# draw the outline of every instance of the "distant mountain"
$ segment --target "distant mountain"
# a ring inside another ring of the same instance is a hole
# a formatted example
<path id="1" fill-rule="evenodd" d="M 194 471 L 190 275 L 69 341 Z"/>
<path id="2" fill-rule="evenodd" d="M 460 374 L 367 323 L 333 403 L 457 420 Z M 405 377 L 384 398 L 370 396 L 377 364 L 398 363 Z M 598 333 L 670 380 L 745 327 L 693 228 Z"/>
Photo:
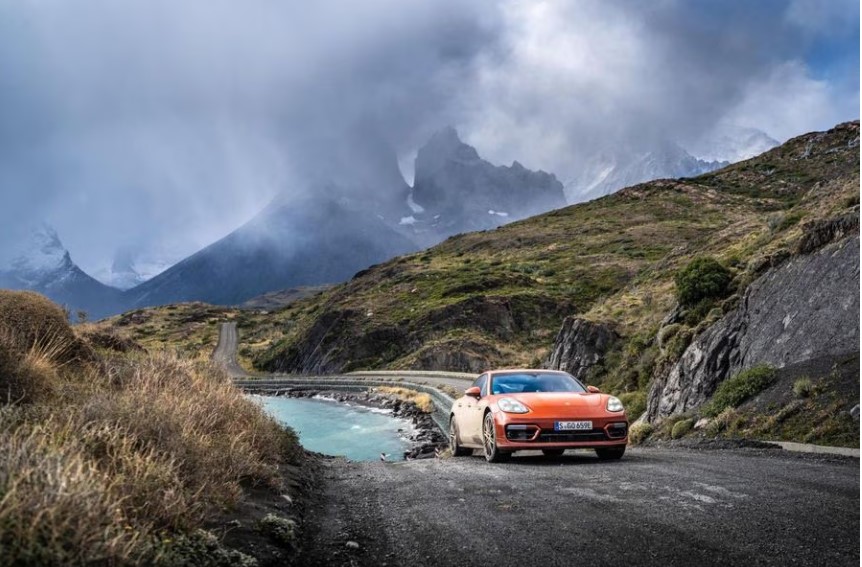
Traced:
<path id="1" fill-rule="evenodd" d="M 450 127 L 437 132 L 419 151 L 415 163 L 415 181 L 409 203 L 411 214 L 401 220 L 401 224 L 410 224 L 423 244 L 432 245 L 454 234 L 494 228 L 506 223 L 565 206 L 566 202 L 562 185 L 553 174 L 528 170 L 516 161 L 510 167 L 496 166 L 481 158 L 475 149 L 461 141 L 455 129 Z"/>
<path id="2" fill-rule="evenodd" d="M 26 289 L 42 293 L 54 301 L 67 307 L 73 314 L 79 310 L 86 311 L 89 317 L 98 318 L 114 313 L 122 308 L 122 295 L 119 290 L 105 285 L 88 275 L 75 264 L 53 228 L 47 225 L 43 225 L 32 231 L 28 239 L 22 242 L 11 261 L 4 267 L 0 268 L 0 287 L 12 289 Z"/>
<path id="3" fill-rule="evenodd" d="M 417 155 L 416 182 L 412 190 L 400 174 L 394 153 L 363 148 L 360 159 L 352 162 L 354 174 L 315 187 L 316 197 L 298 200 L 279 198 L 251 221 L 228 236 L 127 292 L 128 304 L 137 307 L 184 301 L 203 301 L 218 304 L 238 304 L 265 293 L 295 287 L 337 283 L 348 279 L 356 272 L 400 254 L 435 244 L 454 234 L 494 228 L 508 222 L 565 205 L 562 184 L 551 174 L 530 171 L 516 162 L 510 167 L 492 165 L 479 157 L 475 149 L 461 142 L 455 130 L 449 127 L 435 134 Z"/>
<path id="4" fill-rule="evenodd" d="M 708 161 L 696 158 L 677 144 L 665 141 L 646 151 L 620 148 L 600 154 L 585 165 L 577 177 L 568 181 L 566 185 L 566 195 L 570 202 L 581 202 L 601 197 L 612 193 L 622 188 L 657 179 L 670 178 L 692 177 L 718 169 L 730 163 L 726 161 Z"/>
<path id="5" fill-rule="evenodd" d="M 377 216 L 362 209 L 351 209 L 349 205 L 322 198 L 313 198 L 299 201 L 277 199 L 253 219 L 232 233 L 126 293 L 130 306 L 138 307 L 194 300 L 226 305 L 238 304 L 267 292 L 291 287 L 308 286 L 344 281 L 360 270 L 400 254 L 418 249 L 415 244 L 390 228 Z"/>
<path id="6" fill-rule="evenodd" d="M 604 196 L 628 186 L 658 179 L 692 177 L 713 171 L 730 164 L 757 156 L 779 145 L 780 143 L 758 129 L 723 124 L 684 147 L 667 140 L 649 146 L 609 148 L 584 161 L 578 175 L 566 181 L 566 196 L 569 202 L 580 202 Z"/>
<path id="7" fill-rule="evenodd" d="M 779 142 L 761 130 L 729 124 L 721 125 L 714 131 L 689 145 L 687 150 L 699 159 L 707 161 L 725 161 L 733 163 L 752 158 L 765 152 L 779 145 Z"/>

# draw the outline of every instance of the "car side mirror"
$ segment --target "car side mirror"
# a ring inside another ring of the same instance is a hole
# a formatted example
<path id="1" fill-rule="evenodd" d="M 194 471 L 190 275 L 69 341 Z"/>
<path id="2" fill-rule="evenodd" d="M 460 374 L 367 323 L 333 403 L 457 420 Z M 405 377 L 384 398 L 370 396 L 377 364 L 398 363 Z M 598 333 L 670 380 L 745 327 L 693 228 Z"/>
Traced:
<path id="1" fill-rule="evenodd" d="M 478 386 L 474 386 L 465 390 L 465 395 L 469 397 L 473 397 L 477 399 L 481 398 L 481 390 Z"/>
<path id="2" fill-rule="evenodd" d="M 588 386 L 587 387 L 587 391 L 590 393 L 601 393 L 600 389 L 594 386 L 590 385 Z"/>

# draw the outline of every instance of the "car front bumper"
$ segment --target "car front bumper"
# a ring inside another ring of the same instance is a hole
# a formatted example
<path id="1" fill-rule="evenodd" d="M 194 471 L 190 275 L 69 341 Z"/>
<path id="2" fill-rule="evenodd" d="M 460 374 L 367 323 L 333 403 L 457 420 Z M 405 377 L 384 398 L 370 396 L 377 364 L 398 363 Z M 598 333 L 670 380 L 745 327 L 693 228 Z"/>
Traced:
<path id="1" fill-rule="evenodd" d="M 495 417 L 497 444 L 499 448 L 512 450 L 574 448 L 618 447 L 627 445 L 628 438 L 628 422 L 625 414 L 615 415 L 604 415 L 596 417 L 581 417 L 537 418 L 528 414 L 510 414 L 503 412 L 496 412 Z M 592 421 L 593 429 L 586 431 L 555 431 L 556 421 L 582 421 Z"/>

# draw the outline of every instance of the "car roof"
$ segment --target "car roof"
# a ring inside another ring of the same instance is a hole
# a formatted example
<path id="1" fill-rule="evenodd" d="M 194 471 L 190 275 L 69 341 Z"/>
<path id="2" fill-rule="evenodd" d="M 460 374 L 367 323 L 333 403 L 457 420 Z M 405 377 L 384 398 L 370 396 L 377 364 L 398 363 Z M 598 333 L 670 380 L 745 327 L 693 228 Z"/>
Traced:
<path id="1" fill-rule="evenodd" d="M 514 368 L 510 369 L 498 369 L 494 370 L 486 371 L 487 374 L 491 375 L 511 373 L 539 373 L 552 374 L 550 373 L 559 374 L 569 374 L 565 372 L 558 370 L 540 369 L 518 368 Z"/>

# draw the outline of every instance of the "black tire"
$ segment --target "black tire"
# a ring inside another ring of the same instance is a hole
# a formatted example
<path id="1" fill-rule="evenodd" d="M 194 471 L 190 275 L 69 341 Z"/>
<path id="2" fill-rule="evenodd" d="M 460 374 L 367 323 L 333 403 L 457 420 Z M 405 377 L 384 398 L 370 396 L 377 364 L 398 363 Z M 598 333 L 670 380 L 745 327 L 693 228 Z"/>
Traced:
<path id="1" fill-rule="evenodd" d="M 492 412 L 487 412 L 483 420 L 482 436 L 483 438 L 483 452 L 486 460 L 491 463 L 498 463 L 508 460 L 511 454 L 500 451 L 497 446 L 495 421 Z"/>
<path id="2" fill-rule="evenodd" d="M 558 457 L 562 456 L 565 450 L 566 449 L 542 449 L 543 454 L 548 457 Z"/>
<path id="3" fill-rule="evenodd" d="M 617 460 L 622 458 L 625 452 L 625 446 L 617 447 L 597 448 L 596 452 L 600 460 Z"/>
<path id="4" fill-rule="evenodd" d="M 449 444 L 451 451 L 452 457 L 460 457 L 472 455 L 472 449 L 466 448 L 461 446 L 459 440 L 459 436 L 456 422 L 453 415 L 450 419 L 449 434 Z"/>

